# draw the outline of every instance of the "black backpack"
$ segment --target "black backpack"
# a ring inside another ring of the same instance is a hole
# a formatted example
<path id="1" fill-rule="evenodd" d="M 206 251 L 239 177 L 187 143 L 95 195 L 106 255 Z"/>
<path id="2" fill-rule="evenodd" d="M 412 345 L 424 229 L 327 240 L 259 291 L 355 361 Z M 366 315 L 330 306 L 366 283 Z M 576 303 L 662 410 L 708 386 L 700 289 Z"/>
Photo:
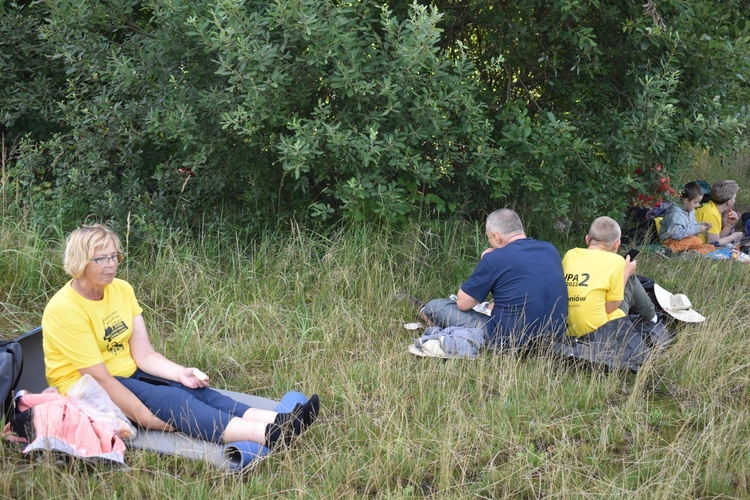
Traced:
<path id="1" fill-rule="evenodd" d="M 21 375 L 23 364 L 22 350 L 21 346 L 17 341 L 11 340 L 0 340 L 0 401 L 1 409 L 0 418 L 7 420 L 9 415 L 12 413 L 14 392 Z"/>

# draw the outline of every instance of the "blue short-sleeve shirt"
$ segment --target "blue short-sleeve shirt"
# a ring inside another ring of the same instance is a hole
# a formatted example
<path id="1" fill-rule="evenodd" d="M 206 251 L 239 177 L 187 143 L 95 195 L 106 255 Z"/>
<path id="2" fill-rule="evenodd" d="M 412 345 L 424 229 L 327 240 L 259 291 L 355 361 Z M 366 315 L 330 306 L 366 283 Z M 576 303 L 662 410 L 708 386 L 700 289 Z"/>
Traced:
<path id="1" fill-rule="evenodd" d="M 530 340 L 542 334 L 563 335 L 566 327 L 568 298 L 560 257 L 555 247 L 550 243 L 528 238 L 513 241 L 505 247 L 496 249 L 488 253 L 480 260 L 473 273 L 461 287 L 464 293 L 481 302 L 491 293 L 493 297 L 494 305 L 491 318 L 486 327 L 493 343 L 512 336 L 518 341 Z"/>

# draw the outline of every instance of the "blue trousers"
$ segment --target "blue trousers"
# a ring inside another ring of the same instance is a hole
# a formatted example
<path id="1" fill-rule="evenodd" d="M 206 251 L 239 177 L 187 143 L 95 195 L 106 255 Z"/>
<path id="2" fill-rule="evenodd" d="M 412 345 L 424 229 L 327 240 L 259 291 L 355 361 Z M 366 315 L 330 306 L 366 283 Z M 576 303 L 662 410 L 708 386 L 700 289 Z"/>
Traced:
<path id="1" fill-rule="evenodd" d="M 128 389 L 156 416 L 182 432 L 192 437 L 221 444 L 223 433 L 232 417 L 241 417 L 250 407 L 218 392 L 210 388 L 190 389 L 177 382 L 168 381 L 147 374 L 138 369 L 131 377 L 115 377 Z"/>

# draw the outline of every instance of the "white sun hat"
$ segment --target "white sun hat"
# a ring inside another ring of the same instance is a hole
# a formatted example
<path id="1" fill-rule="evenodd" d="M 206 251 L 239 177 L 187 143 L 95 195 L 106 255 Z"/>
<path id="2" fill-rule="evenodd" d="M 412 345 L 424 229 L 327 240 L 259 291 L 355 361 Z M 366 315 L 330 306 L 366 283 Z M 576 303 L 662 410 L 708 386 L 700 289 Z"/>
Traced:
<path id="1" fill-rule="evenodd" d="M 675 319 L 686 322 L 692 322 L 696 323 L 705 321 L 705 317 L 693 309 L 690 301 L 686 295 L 682 294 L 673 294 L 666 290 L 658 284 L 654 284 L 654 293 L 659 304 L 664 311 Z"/>

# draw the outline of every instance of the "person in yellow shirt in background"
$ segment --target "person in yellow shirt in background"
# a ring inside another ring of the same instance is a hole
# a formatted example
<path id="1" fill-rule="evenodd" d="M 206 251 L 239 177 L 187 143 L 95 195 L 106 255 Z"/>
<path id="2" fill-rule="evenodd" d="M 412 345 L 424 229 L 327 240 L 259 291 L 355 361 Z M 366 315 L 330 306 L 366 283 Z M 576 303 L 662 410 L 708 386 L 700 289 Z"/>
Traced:
<path id="1" fill-rule="evenodd" d="M 658 322 L 654 306 L 640 282 L 635 275 L 636 262 L 628 257 L 624 258 L 616 253 L 620 245 L 621 229 L 619 225 L 614 219 L 605 216 L 597 218 L 591 225 L 586 238 L 587 248 L 575 248 L 568 251 L 562 261 L 563 270 L 568 290 L 568 335 L 581 337 L 597 329 L 609 321 L 629 315 L 638 315 L 645 321 Z"/>
<path id="2" fill-rule="evenodd" d="M 743 231 L 734 231 L 734 227 L 739 219 L 739 215 L 733 210 L 739 187 L 736 181 L 730 180 L 721 180 L 712 185 L 710 192 L 710 201 L 695 209 L 695 216 L 698 223 L 708 223 L 712 226 L 704 233 L 700 233 L 703 242 L 721 246 L 728 244 L 738 244 L 744 235 Z"/>

